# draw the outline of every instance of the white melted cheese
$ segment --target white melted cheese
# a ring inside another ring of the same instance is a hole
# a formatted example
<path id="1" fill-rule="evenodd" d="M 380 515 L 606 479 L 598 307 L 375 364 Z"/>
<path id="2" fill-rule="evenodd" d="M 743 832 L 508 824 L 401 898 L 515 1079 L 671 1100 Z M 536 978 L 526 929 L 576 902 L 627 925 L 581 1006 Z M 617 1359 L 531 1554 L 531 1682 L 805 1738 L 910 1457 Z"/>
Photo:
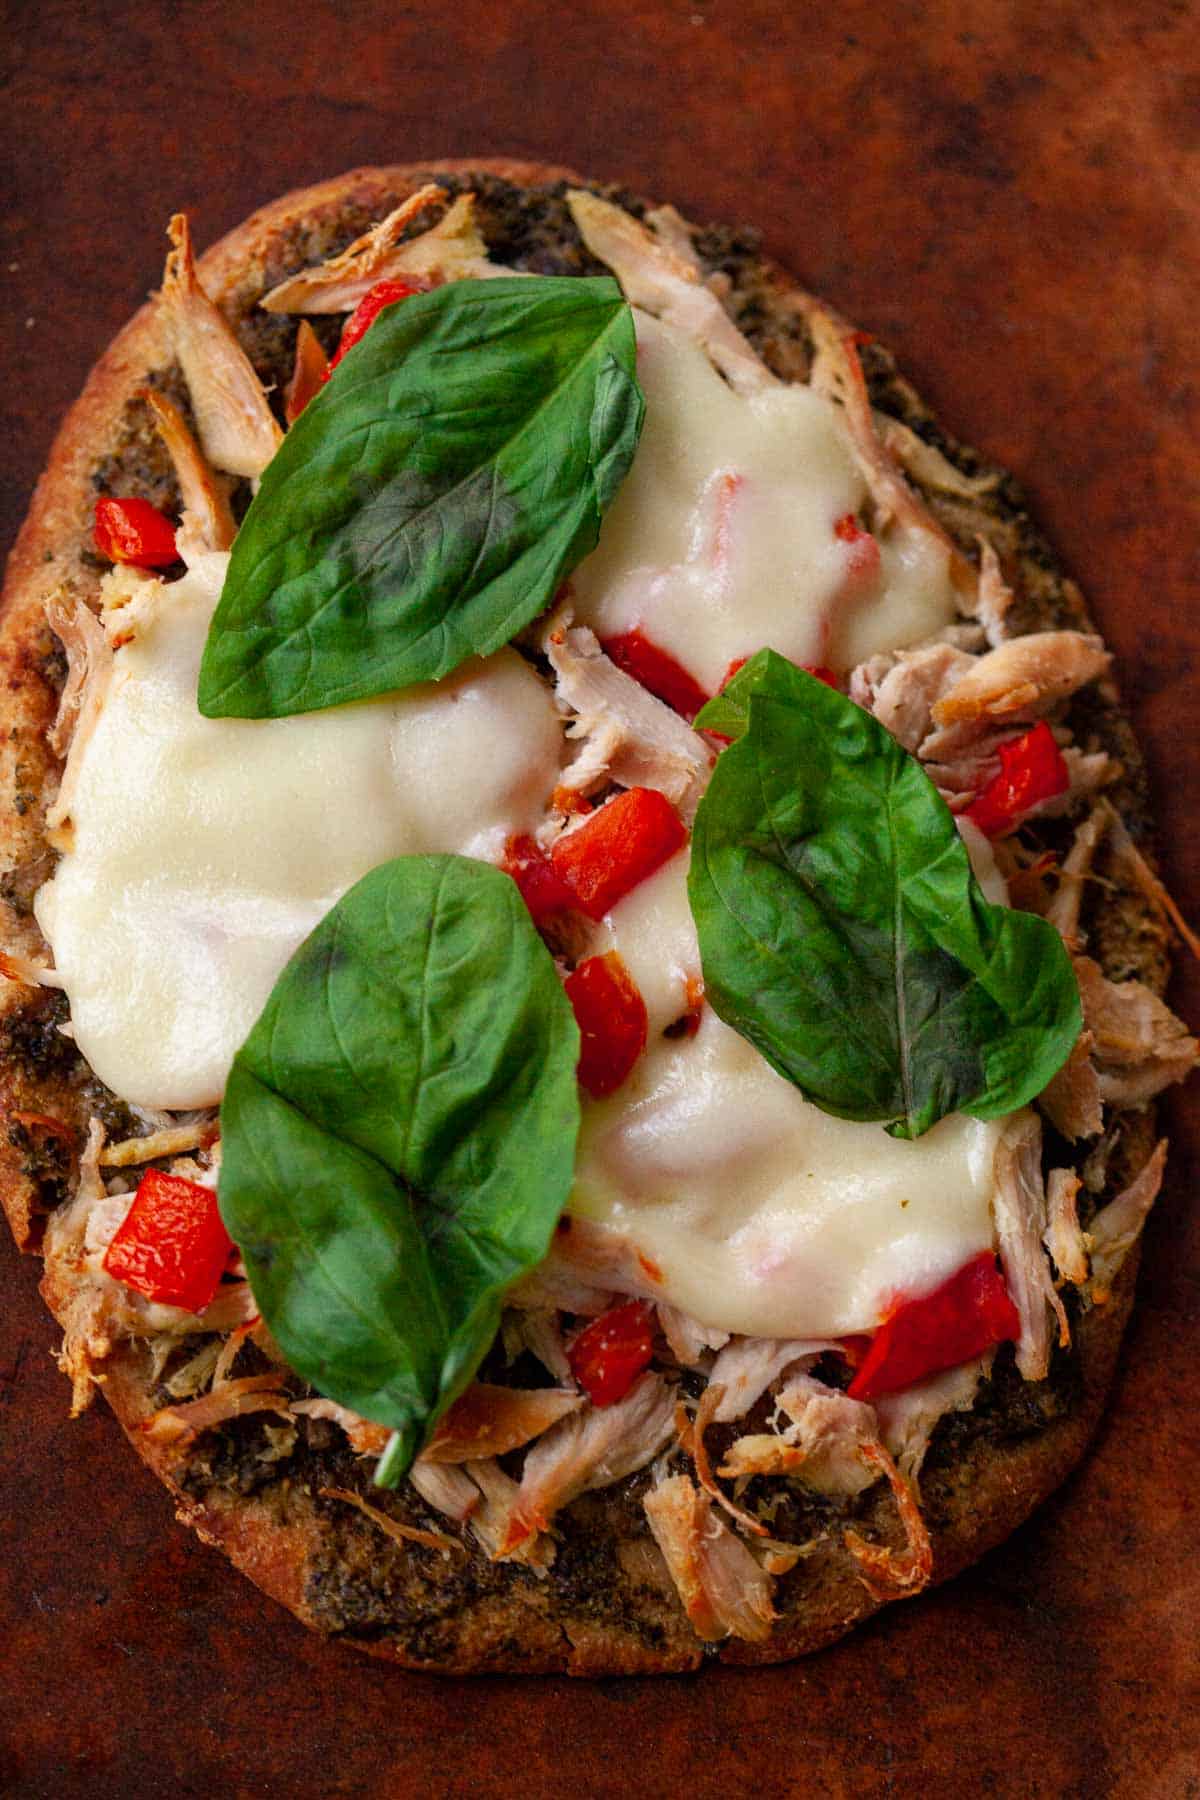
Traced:
<path id="1" fill-rule="evenodd" d="M 709 1326 L 745 1334 L 786 1337 L 833 1336 L 875 1328 L 893 1296 L 926 1292 L 992 1243 L 993 1160 L 1002 1124 L 951 1115 L 915 1143 L 894 1139 L 880 1125 L 841 1121 L 814 1106 L 706 1006 L 697 1036 L 663 1039 L 661 1031 L 687 1008 L 686 975 L 699 971 L 699 952 L 686 895 L 687 852 L 681 852 L 619 903 L 604 921 L 602 947 L 620 952 L 648 1003 L 650 1047 L 616 1095 L 586 1107 L 570 1211 L 601 1226 L 659 1270 L 664 1298 Z"/>
<path id="2" fill-rule="evenodd" d="M 342 893 L 375 866 L 399 854 L 453 851 L 498 860 L 509 833 L 533 830 L 555 785 L 562 756 L 562 731 L 547 687 L 511 649 L 465 666 L 445 681 L 381 699 L 280 720 L 208 720 L 195 706 L 199 661 L 228 558 L 208 555 L 178 583 L 158 586 L 152 607 L 140 605 L 136 637 L 117 653 L 111 690 L 81 759 L 73 802 L 74 846 L 36 898 L 36 913 L 69 996 L 76 1041 L 98 1076 L 119 1095 L 144 1106 L 187 1109 L 219 1100 L 231 1061 L 291 953 Z"/>
<path id="3" fill-rule="evenodd" d="M 898 529 L 863 568 L 862 550 L 835 535 L 836 520 L 860 508 L 867 488 L 851 456 L 839 408 L 807 387 L 782 385 L 746 396 L 733 392 L 695 343 L 637 310 L 638 375 L 646 396 L 645 422 L 634 465 L 605 521 L 598 547 L 576 570 L 571 581 L 576 616 L 602 639 L 637 629 L 674 657 L 709 693 L 719 690 L 731 662 L 770 646 L 799 664 L 847 667 L 881 650 L 901 647 L 935 632 L 956 617 L 945 552 L 929 534 Z"/>
<path id="4" fill-rule="evenodd" d="M 72 805 L 74 844 L 35 906 L 69 996 L 76 1040 L 98 1075 L 121 1096 L 144 1105 L 183 1109 L 219 1099 L 231 1060 L 292 950 L 348 886 L 394 854 L 453 850 L 497 860 L 507 835 L 539 825 L 563 759 L 562 732 L 548 688 L 512 650 L 466 667 L 446 682 L 361 704 L 279 721 L 204 720 L 195 707 L 197 668 L 226 559 L 209 557 L 183 580 L 137 601 L 135 639 L 117 654 L 111 691 L 80 758 Z M 695 1037 L 662 1036 L 686 1011 L 701 962 L 686 894 L 686 849 L 623 899 L 593 934 L 591 950 L 618 949 L 648 1005 L 649 1048 L 620 1092 L 585 1109 L 572 1207 L 660 1270 L 662 1297 L 711 1327 L 769 1337 L 820 1337 L 872 1329 L 895 1294 L 927 1290 L 992 1242 L 993 1157 L 1000 1126 L 952 1116 L 913 1145 L 821 1113 L 706 1007 Z M 799 663 L 850 664 L 933 633 L 955 616 L 944 551 L 932 536 L 897 524 L 884 543 L 844 541 L 833 526 L 866 499 L 838 408 L 802 386 L 737 396 L 688 337 L 638 313 L 639 372 L 648 403 L 641 446 L 595 550 L 572 577 L 575 614 L 604 637 L 638 628 L 715 692 L 732 661 L 768 644 Z"/>

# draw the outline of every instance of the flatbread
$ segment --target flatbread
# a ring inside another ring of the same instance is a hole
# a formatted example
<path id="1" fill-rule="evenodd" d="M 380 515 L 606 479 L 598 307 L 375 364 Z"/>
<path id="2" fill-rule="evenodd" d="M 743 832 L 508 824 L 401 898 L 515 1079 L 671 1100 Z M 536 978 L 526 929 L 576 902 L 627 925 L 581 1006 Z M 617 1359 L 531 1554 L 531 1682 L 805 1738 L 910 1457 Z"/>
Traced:
<path id="1" fill-rule="evenodd" d="M 878 1609 L 841 1537 L 846 1522 L 880 1543 L 902 1543 L 894 1505 L 882 1483 L 856 1503 L 801 1506 L 807 1552 L 775 1586 L 779 1622 L 766 1643 L 701 1644 L 686 1617 L 641 1512 L 649 1471 L 578 1500 L 556 1519 L 557 1559 L 544 1574 L 469 1551 L 396 1544 L 365 1516 L 321 1490 L 347 1488 L 383 1504 L 337 1427 L 315 1420 L 286 1452 L 267 1433 L 270 1415 L 253 1415 L 184 1449 L 154 1443 L 140 1427 L 163 1401 L 145 1347 L 125 1343 L 104 1364 L 103 1393 L 138 1452 L 177 1497 L 181 1518 L 311 1627 L 408 1666 L 449 1671 L 620 1673 L 691 1669 L 710 1657 L 742 1664 L 781 1660 L 826 1644 Z M 63 676 L 63 658 L 41 610 L 52 585 L 93 598 L 102 566 L 90 551 L 96 492 L 139 493 L 162 505 L 175 498 L 170 466 L 135 392 L 149 379 L 187 401 L 154 305 L 145 306 L 112 344 L 62 427 L 10 564 L 0 623 L 3 716 L 0 737 L 0 892 L 8 950 L 32 958 L 45 956 L 29 903 L 54 863 L 45 841 L 45 813 L 61 771 L 46 742 Z M 266 383 L 286 381 L 297 320 L 255 311 L 258 298 L 286 276 L 337 251 L 432 176 L 477 192 L 484 231 L 495 259 L 548 274 L 591 271 L 562 196 L 567 170 L 497 160 L 359 170 L 274 201 L 211 249 L 198 265 L 204 285 L 228 315 Z M 921 1477 L 922 1504 L 934 1546 L 934 1580 L 946 1579 L 1008 1535 L 1078 1461 L 1101 1412 L 1133 1291 L 1137 1251 L 1124 1263 L 1109 1303 L 1076 1316 L 1073 1350 L 1058 1355 L 1046 1382 L 1023 1383 L 1002 1355 L 975 1408 L 940 1425 Z M 54 990 L 13 984 L 0 989 L 0 1096 L 8 1129 L 0 1149 L 0 1194 L 18 1245 L 36 1250 L 46 1213 L 72 1191 L 89 1116 L 100 1117 L 111 1140 L 143 1129 L 125 1105 L 101 1087 L 60 1029 L 66 1010 Z M 1016 595 L 1015 630 L 1091 626 L 1077 587 L 1062 575 L 1009 477 L 944 436 L 879 345 L 863 351 L 874 404 L 939 450 L 963 479 L 948 486 L 914 476 L 931 509 L 969 554 L 982 531 L 996 548 Z M 752 232 L 688 227 L 705 272 L 720 274 L 729 309 L 772 369 L 789 379 L 805 378 L 809 345 L 794 281 L 760 254 Z M 1161 993 L 1167 973 L 1167 926 L 1150 900 L 1127 885 L 1088 903 L 1091 950 L 1113 980 L 1134 976 Z M 1110 796 L 1136 842 L 1150 835 L 1141 763 L 1111 682 L 1079 701 L 1080 732 L 1119 757 L 1125 774 Z M 1099 1196 L 1115 1193 L 1150 1153 L 1154 1121 L 1146 1109 L 1124 1117 Z M 389 1498 L 389 1516 L 424 1530 L 447 1526 L 406 1490 Z M 51 1288 L 45 1298 L 62 1323 L 71 1295 Z M 597 188 L 641 213 L 643 203 Z M 340 319 L 321 326 L 332 346 Z"/>

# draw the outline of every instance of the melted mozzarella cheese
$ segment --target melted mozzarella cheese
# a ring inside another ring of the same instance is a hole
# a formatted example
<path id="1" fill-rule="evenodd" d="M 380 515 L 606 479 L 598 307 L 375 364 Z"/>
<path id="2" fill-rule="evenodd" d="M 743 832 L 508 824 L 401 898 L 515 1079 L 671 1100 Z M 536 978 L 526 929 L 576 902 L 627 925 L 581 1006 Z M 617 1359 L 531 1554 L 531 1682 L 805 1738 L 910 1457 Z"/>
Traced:
<path id="1" fill-rule="evenodd" d="M 710 693 L 718 691 L 731 662 L 768 645 L 800 664 L 832 663 L 840 668 L 931 634 L 956 616 L 944 549 L 931 535 L 898 529 L 863 568 L 862 547 L 835 535 L 835 522 L 860 508 L 867 489 L 851 456 L 838 407 L 805 386 L 782 386 L 739 396 L 725 383 L 696 343 L 637 310 L 638 374 L 646 396 L 645 426 L 632 469 L 604 523 L 599 545 L 571 577 L 576 616 L 604 638 L 638 629 L 679 661 Z"/>
<path id="2" fill-rule="evenodd" d="M 398 854 L 447 851 L 498 859 L 509 833 L 531 831 L 542 817 L 560 767 L 563 735 L 547 687 L 513 650 L 464 666 L 450 679 L 382 699 L 279 720 L 208 720 L 198 712 L 195 698 L 200 657 L 228 558 L 210 555 L 178 583 L 159 585 L 153 606 L 140 608 L 136 637 L 117 654 L 111 689 L 82 755 L 72 804 L 73 848 L 37 896 L 36 912 L 68 994 L 77 1043 L 100 1078 L 123 1098 L 154 1107 L 188 1108 L 218 1101 L 234 1053 L 256 1018 L 287 958 L 341 894 L 369 870 Z"/>
<path id="3" fill-rule="evenodd" d="M 650 1047 L 622 1088 L 606 1101 L 586 1106 L 570 1210 L 600 1225 L 661 1272 L 663 1298 L 708 1325 L 732 1332 L 781 1337 L 836 1336 L 875 1328 L 894 1294 L 926 1292 L 992 1243 L 993 1158 L 1002 1124 L 951 1115 L 914 1144 L 890 1137 L 880 1125 L 841 1121 L 814 1106 L 707 1007 L 695 1038 L 662 1039 L 662 1030 L 686 1008 L 685 978 L 701 967 L 686 892 L 687 854 L 683 851 L 621 901 L 604 920 L 605 947 L 619 950 L 643 993 L 649 1015 Z"/>

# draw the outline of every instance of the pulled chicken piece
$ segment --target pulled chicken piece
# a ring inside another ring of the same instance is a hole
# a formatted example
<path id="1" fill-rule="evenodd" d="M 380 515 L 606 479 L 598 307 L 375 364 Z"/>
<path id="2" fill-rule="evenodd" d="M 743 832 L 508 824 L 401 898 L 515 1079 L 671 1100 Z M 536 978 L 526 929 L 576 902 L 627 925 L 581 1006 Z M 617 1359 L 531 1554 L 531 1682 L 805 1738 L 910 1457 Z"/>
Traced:
<path id="1" fill-rule="evenodd" d="M 1098 1212 L 1091 1225 L 1091 1268 L 1090 1297 L 1095 1305 L 1104 1305 L 1110 1299 L 1112 1285 L 1126 1257 L 1140 1235 L 1146 1219 L 1161 1187 L 1167 1151 L 1167 1140 L 1162 1139 L 1139 1173 L 1125 1189 Z"/>
<path id="2" fill-rule="evenodd" d="M 626 787 L 652 787 L 663 793 L 690 824 L 712 767 L 713 755 L 704 741 L 679 716 L 610 660 L 589 628 L 569 626 L 569 613 L 553 615 L 541 645 L 555 672 L 559 709 L 572 719 L 567 736 L 583 743 L 579 754 L 563 773 L 561 785 L 568 792 L 586 794 L 612 781 Z"/>
<path id="3" fill-rule="evenodd" d="M 252 479 L 260 477 L 282 440 L 282 431 L 271 412 L 262 384 L 224 315 L 210 299 L 196 276 L 187 215 L 175 214 L 167 230 L 173 247 L 167 258 L 160 302 L 172 343 L 185 376 L 204 453 L 215 468 Z"/>
<path id="4" fill-rule="evenodd" d="M 187 562 L 198 553 L 228 550 L 233 543 L 237 529 L 224 487 L 219 483 L 179 410 L 166 395 L 151 387 L 141 389 L 141 396 L 151 411 L 157 428 L 173 464 L 183 500 L 183 511 L 176 538 L 179 553 Z"/>
<path id="5" fill-rule="evenodd" d="M 47 735 L 52 751 L 66 759 L 58 793 L 46 814 L 47 840 L 56 850 L 70 850 L 72 838 L 71 812 L 83 752 L 101 714 L 113 674 L 113 651 L 100 621 L 83 600 L 72 597 L 64 588 L 57 588 L 45 599 L 45 620 L 62 644 L 67 656 L 68 672 L 54 725 Z"/>
<path id="6" fill-rule="evenodd" d="M 932 706 L 933 722 L 942 728 L 965 722 L 1010 723 L 1014 720 L 1037 717 L 1107 670 L 1112 658 L 1098 637 L 1069 629 L 1032 633 L 1008 640 L 975 661 Z"/>
<path id="7" fill-rule="evenodd" d="M 1021 1329 L 1016 1348 L 1016 1363 L 1023 1378 L 1032 1381 L 1043 1379 L 1048 1372 L 1050 1357 L 1049 1307 L 1057 1314 L 1062 1343 L 1070 1340 L 1066 1315 L 1052 1281 L 1042 1239 L 1047 1227 L 1047 1208 L 1041 1162 L 1042 1128 L 1037 1116 L 1025 1110 L 1006 1122 L 995 1153 L 995 1224 L 1006 1282 L 1020 1319 Z"/>
<path id="8" fill-rule="evenodd" d="M 703 282 L 694 256 L 683 255 L 668 226 L 656 234 L 620 207 L 584 190 L 568 190 L 567 203 L 588 250 L 614 272 L 628 300 L 696 341 L 733 389 L 746 395 L 779 385 L 725 311 L 717 295 Z"/>
<path id="9" fill-rule="evenodd" d="M 897 1393 L 881 1396 L 874 1402 L 883 1444 L 896 1461 L 900 1474 L 917 1489 L 919 1475 L 933 1431 L 942 1417 L 951 1412 L 969 1411 L 973 1405 L 979 1382 L 993 1359 L 990 1354 L 932 1376 Z"/>
<path id="10" fill-rule="evenodd" d="M 889 1546 L 870 1543 L 851 1527 L 843 1532 L 843 1541 L 856 1562 L 858 1578 L 874 1599 L 880 1603 L 915 1596 L 929 1583 L 933 1570 L 933 1553 L 931 1541 L 912 1487 L 901 1474 L 891 1456 L 880 1444 L 863 1446 L 862 1454 L 889 1481 L 906 1538 L 904 1548 L 898 1551 Z"/>
<path id="11" fill-rule="evenodd" d="M 438 1424 L 433 1440 L 423 1454 L 429 1463 L 463 1463 L 501 1456 L 531 1441 L 585 1404 L 583 1394 L 550 1388 L 526 1390 L 475 1382 L 461 1395 Z"/>
<path id="12" fill-rule="evenodd" d="M 259 303 L 271 313 L 332 314 L 352 311 L 378 281 L 401 278 L 425 288 L 464 278 L 486 278 L 520 273 L 491 262 L 475 218 L 473 193 L 461 194 L 434 225 L 414 236 L 401 239 L 411 222 L 425 211 L 446 199 L 446 191 L 435 184 L 427 184 L 331 261 L 301 271 L 269 292 Z"/>
<path id="13" fill-rule="evenodd" d="M 674 1436 L 674 1389 L 658 1375 L 647 1370 L 619 1403 L 605 1407 L 590 1406 L 561 1420 L 534 1444 L 526 1457 L 518 1495 L 499 1554 L 509 1556 L 532 1534 L 546 1530 L 555 1513 L 585 1491 L 605 1487 L 647 1466 Z"/>
<path id="14" fill-rule="evenodd" d="M 745 1416 L 777 1379 L 800 1360 L 813 1361 L 824 1351 L 838 1348 L 834 1342 L 825 1340 L 788 1340 L 744 1337 L 734 1339 L 721 1349 L 709 1373 L 709 1383 L 722 1388 L 722 1396 L 712 1416 L 714 1423 L 732 1423 Z"/>
<path id="15" fill-rule="evenodd" d="M 1135 980 L 1111 983 L 1091 958 L 1077 955 L 1073 960 L 1079 984 L 1085 1024 L 1093 1039 L 1092 1054 L 1098 1073 L 1099 1092 L 1104 1101 L 1123 1106 L 1139 1106 L 1190 1073 L 1200 1055 L 1200 1046 L 1173 1012 L 1149 988 Z"/>
<path id="16" fill-rule="evenodd" d="M 646 1495 L 643 1509 L 694 1632 L 704 1642 L 715 1642 L 732 1635 L 753 1643 L 767 1640 L 776 1616 L 772 1603 L 773 1581 L 747 1548 L 713 1510 L 711 1499 L 682 1474 L 663 1480 Z"/>
<path id="17" fill-rule="evenodd" d="M 1048 1220 L 1043 1242 L 1062 1278 L 1077 1286 L 1084 1285 L 1088 1276 L 1088 1251 L 1091 1241 L 1090 1235 L 1080 1228 L 1076 1203 L 1083 1182 L 1071 1170 L 1056 1168 L 1050 1171 L 1047 1184 Z"/>

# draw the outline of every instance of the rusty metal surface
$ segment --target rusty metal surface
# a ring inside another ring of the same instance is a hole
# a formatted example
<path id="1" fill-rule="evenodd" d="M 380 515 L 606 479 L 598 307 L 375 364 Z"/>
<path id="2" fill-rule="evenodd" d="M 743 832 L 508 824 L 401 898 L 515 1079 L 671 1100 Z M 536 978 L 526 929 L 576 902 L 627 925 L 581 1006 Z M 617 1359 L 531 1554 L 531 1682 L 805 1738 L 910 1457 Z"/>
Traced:
<path id="1" fill-rule="evenodd" d="M 94 357 L 157 276 L 165 217 L 185 205 L 202 245 L 284 188 L 360 163 L 442 154 L 529 153 L 622 179 L 695 215 L 758 222 L 772 251 L 892 347 L 949 426 L 1014 467 L 1119 657 L 1127 698 L 1150 755 L 1172 888 L 1200 912 L 1195 739 L 1198 545 L 1195 297 L 1200 290 L 1200 50 L 1191 6 L 1085 0 L 784 5 L 781 0 L 457 0 L 456 4 L 78 4 L 17 2 L 7 32 L 9 201 L 0 218 L 8 375 L 0 394 L 3 534 L 10 541 L 57 421 Z M 103 1407 L 71 1425 L 32 1266 L 0 1253 L 0 1792 L 27 1797 L 586 1794 L 937 1795 L 1185 1796 L 1200 1793 L 1197 1689 L 1196 1337 L 1200 1104 L 1194 1094 L 1171 1105 L 1172 1175 L 1149 1232 L 1136 1317 L 1110 1413 L 1091 1459 L 1036 1520 L 973 1572 L 801 1666 L 651 1682 L 445 1682 L 380 1668 L 309 1636 L 173 1523 L 167 1498 L 133 1460 Z M 1200 1019 L 1200 978 L 1183 972 L 1175 1000 Z"/>

